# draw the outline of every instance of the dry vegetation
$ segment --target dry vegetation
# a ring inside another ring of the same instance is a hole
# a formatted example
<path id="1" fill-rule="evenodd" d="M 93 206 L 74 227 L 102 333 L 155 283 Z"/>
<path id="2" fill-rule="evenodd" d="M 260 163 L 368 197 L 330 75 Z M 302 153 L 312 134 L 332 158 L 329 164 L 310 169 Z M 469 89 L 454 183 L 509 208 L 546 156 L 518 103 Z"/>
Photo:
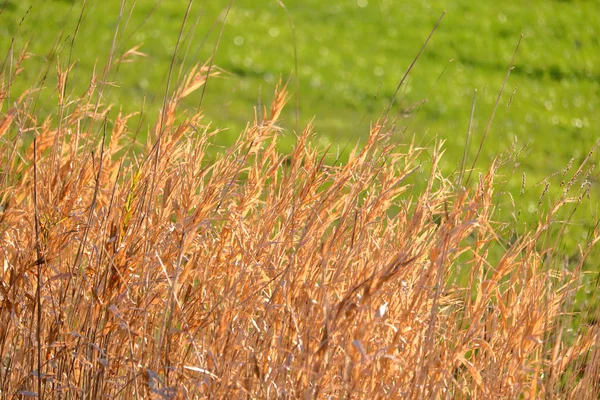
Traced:
<path id="1" fill-rule="evenodd" d="M 126 116 L 116 116 L 99 101 L 103 87 L 96 79 L 78 100 L 65 96 L 68 71 L 58 71 L 55 118 L 40 121 L 35 113 L 37 90 L 23 94 L 17 104 L 1 103 L 0 250 L 0 398 L 15 398 L 39 395 L 48 398 L 351 398 L 599 398 L 599 324 L 583 325 L 573 312 L 573 296 L 580 286 L 583 262 L 598 239 L 598 230 L 582 245 L 576 267 L 565 269 L 548 237 L 560 209 L 583 200 L 577 181 L 583 165 L 566 185 L 564 197 L 540 215 L 539 225 L 508 240 L 512 227 L 495 222 L 495 192 L 499 160 L 465 189 L 440 173 L 441 144 L 429 148 L 393 144 L 384 120 L 372 126 L 367 144 L 356 148 L 345 165 L 325 165 L 324 152 L 312 146 L 310 126 L 301 133 L 292 154 L 277 152 L 278 118 L 286 99 L 285 86 L 276 93 L 269 110 L 260 111 L 235 144 L 215 157 L 209 142 L 214 133 L 198 114 L 177 111 L 179 101 L 203 85 L 208 69 L 195 69 L 166 103 L 141 149 Z M 12 78 L 5 70 L 3 96 L 4 100 Z M 424 175 L 427 182 L 415 186 L 415 180 Z"/>

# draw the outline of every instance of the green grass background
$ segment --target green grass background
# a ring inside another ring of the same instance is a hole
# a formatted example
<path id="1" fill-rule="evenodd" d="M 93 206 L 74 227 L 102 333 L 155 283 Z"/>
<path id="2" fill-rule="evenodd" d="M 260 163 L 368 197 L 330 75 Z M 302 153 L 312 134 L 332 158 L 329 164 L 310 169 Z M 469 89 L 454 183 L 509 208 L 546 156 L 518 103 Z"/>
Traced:
<path id="1" fill-rule="evenodd" d="M 481 137 L 521 33 L 524 38 L 484 151 L 488 159 L 516 140 L 524 144 L 531 141 L 532 153 L 524 160 L 533 177 L 541 178 L 566 164 L 572 156 L 581 160 L 598 137 L 600 90 L 600 4 L 595 1 L 557 1 L 509 2 L 355 0 L 326 2 L 307 0 L 286 2 L 289 16 L 295 25 L 299 71 L 300 127 L 315 117 L 315 125 L 322 142 L 342 142 L 353 135 L 364 135 L 369 125 L 388 104 L 399 81 L 444 9 L 448 12 L 402 91 L 394 111 L 405 117 L 413 106 L 428 98 L 415 117 L 399 119 L 398 131 L 410 121 L 409 136 L 431 138 L 435 135 L 447 139 L 450 159 L 461 159 L 474 88 L 478 90 L 473 143 Z M 100 70 L 108 54 L 115 30 L 119 27 L 117 55 L 139 43 L 148 56 L 130 64 L 122 64 L 110 78 L 120 86 L 108 99 L 130 111 L 140 110 L 144 96 L 159 97 L 148 109 L 159 106 L 166 83 L 165 79 L 188 1 L 161 1 L 125 2 L 122 19 L 118 21 L 121 1 L 87 1 L 85 14 L 73 48 L 76 88 L 86 87 L 94 64 Z M 207 118 L 230 130 L 224 134 L 230 141 L 247 122 L 260 98 L 267 103 L 278 77 L 288 78 L 294 71 L 294 49 L 291 26 L 284 9 L 274 0 L 240 0 L 233 2 L 214 63 L 230 74 L 210 82 L 203 105 Z M 28 63 L 14 95 L 29 84 L 63 31 L 58 54 L 65 65 L 83 2 L 62 1 L 9 1 L 3 1 L 0 17 L 1 48 L 6 53 L 14 37 L 16 49 L 28 41 L 35 58 Z M 228 1 L 194 1 L 189 16 L 178 63 L 187 49 L 187 65 L 206 61 L 214 48 Z M 295 127 L 293 103 L 284 119 L 291 128 Z M 199 103 L 198 95 L 189 101 L 191 107 Z M 447 70 L 436 86 L 436 79 L 447 65 Z"/>
<path id="2" fill-rule="evenodd" d="M 288 130 L 282 137 L 282 149 L 290 149 L 295 140 L 293 132 L 313 120 L 319 142 L 334 152 L 367 136 L 369 125 L 386 109 L 400 80 L 444 10 L 448 12 L 401 90 L 390 115 L 397 118 L 394 140 L 406 144 L 414 135 L 422 145 L 431 144 L 436 137 L 446 139 L 445 170 L 452 172 L 458 169 L 463 153 L 473 94 L 477 89 L 473 134 L 467 165 L 471 166 L 521 33 L 523 37 L 514 66 L 479 158 L 481 167 L 516 143 L 516 147 L 528 146 L 513 177 L 507 172 L 508 189 L 517 194 L 525 172 L 527 193 L 518 205 L 525 213 L 534 214 L 544 185 L 534 185 L 563 167 L 574 157 L 574 166 L 581 162 L 599 137 L 600 81 L 600 3 L 596 1 L 467 1 L 319 0 L 285 1 L 285 9 L 277 0 L 236 0 L 229 10 L 214 63 L 226 73 L 209 81 L 202 105 L 206 118 L 225 130 L 217 135 L 216 142 L 225 146 L 233 141 L 253 115 L 256 104 L 268 104 L 278 79 L 289 79 L 294 94 L 282 120 Z M 137 44 L 147 56 L 114 68 L 108 79 L 115 84 L 106 94 L 106 100 L 127 112 L 146 110 L 146 123 L 154 121 L 164 95 L 169 68 L 188 1 L 87 1 L 78 33 L 73 39 L 84 1 L 0 1 L 0 44 L 8 66 L 11 56 L 27 42 L 32 55 L 12 87 L 9 101 L 14 101 L 23 90 L 42 80 L 44 67 L 50 58 L 66 66 L 70 57 L 75 64 L 68 89 L 76 96 L 86 88 L 93 70 L 101 72 L 116 34 L 116 57 Z M 205 63 L 214 52 L 229 1 L 223 0 L 193 1 L 175 62 L 174 81 L 196 63 Z M 55 91 L 47 90 L 37 106 L 41 115 L 53 113 Z M 582 240 L 593 221 L 585 221 L 582 213 L 575 216 Z M 597 173 L 587 177 L 594 195 L 599 194 Z M 199 107 L 200 91 L 186 100 L 189 108 Z M 52 89 L 56 79 L 52 68 L 43 86 Z M 585 215 L 596 215 L 596 200 L 585 211 Z M 297 52 L 299 88 L 293 79 Z M 296 124 L 296 107 L 300 118 Z"/>

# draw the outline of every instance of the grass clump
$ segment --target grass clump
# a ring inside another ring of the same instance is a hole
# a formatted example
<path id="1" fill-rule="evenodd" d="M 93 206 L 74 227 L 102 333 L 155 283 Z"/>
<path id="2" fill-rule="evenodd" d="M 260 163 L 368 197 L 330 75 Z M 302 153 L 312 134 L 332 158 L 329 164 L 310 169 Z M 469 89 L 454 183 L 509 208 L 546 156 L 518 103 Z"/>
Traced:
<path id="1" fill-rule="evenodd" d="M 15 104 L 1 103 L 0 250 L 0 341 L 2 398 L 34 396 L 60 398 L 199 398 L 399 397 L 414 398 L 598 398 L 599 324 L 587 310 L 576 311 L 574 300 L 584 281 L 583 264 L 598 240 L 598 224 L 579 249 L 575 263 L 568 268 L 556 250 L 561 234 L 548 235 L 567 222 L 558 218 L 560 210 L 585 201 L 586 187 L 569 182 L 562 197 L 539 215 L 538 224 L 522 233 L 495 219 L 500 158 L 465 189 L 440 172 L 441 142 L 425 149 L 412 143 L 394 144 L 384 120 L 372 125 L 367 143 L 352 150 L 347 164 L 326 165 L 324 152 L 313 146 L 311 126 L 299 134 L 291 155 L 276 150 L 282 130 L 277 122 L 288 96 L 284 86 L 276 91 L 269 109 L 259 111 L 234 144 L 220 153 L 211 148 L 209 137 L 216 134 L 198 113 L 177 111 L 180 101 L 205 83 L 208 67 L 194 69 L 164 105 L 146 143 L 138 143 L 126 117 L 103 105 L 94 84 L 77 100 L 62 96 L 69 71 L 59 71 L 55 119 L 37 120 L 35 112 L 35 91 L 25 92 Z"/>

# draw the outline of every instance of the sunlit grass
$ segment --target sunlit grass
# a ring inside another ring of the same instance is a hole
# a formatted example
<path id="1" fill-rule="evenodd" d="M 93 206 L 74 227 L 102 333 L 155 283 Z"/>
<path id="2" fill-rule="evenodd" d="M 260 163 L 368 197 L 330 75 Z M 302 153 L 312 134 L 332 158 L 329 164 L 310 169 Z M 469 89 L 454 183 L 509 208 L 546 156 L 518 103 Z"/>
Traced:
<path id="1" fill-rule="evenodd" d="M 176 53 L 177 32 L 168 33 L 175 68 L 148 72 L 149 51 L 114 40 L 114 19 L 106 30 L 96 27 L 104 56 L 96 62 L 94 46 L 85 47 L 89 57 L 68 59 L 73 27 L 53 43 L 63 50 L 42 58 L 17 46 L 25 37 L 17 36 L 0 73 L 0 363 L 2 397 L 232 398 L 358 397 L 363 398 L 598 398 L 600 359 L 598 350 L 597 243 L 599 236 L 594 190 L 596 149 L 590 146 L 570 163 L 552 160 L 557 174 L 540 180 L 521 166 L 535 157 L 514 140 L 497 158 L 481 154 L 480 168 L 470 169 L 487 120 L 481 120 L 463 170 L 450 140 L 426 138 L 417 134 L 426 120 L 407 118 L 416 130 L 399 137 L 403 119 L 379 117 L 391 99 L 389 93 L 373 104 L 375 117 L 359 104 L 363 126 L 350 119 L 344 122 L 367 135 L 344 136 L 339 148 L 327 142 L 329 122 L 306 124 L 304 109 L 296 127 L 294 82 L 262 87 L 260 107 L 253 109 L 242 91 L 220 93 L 231 102 L 247 105 L 241 112 L 216 97 L 233 65 L 182 63 L 187 41 L 184 33 Z M 115 81 L 136 71 L 141 80 L 146 72 L 162 74 L 155 101 L 140 102 L 126 85 L 115 87 Z M 337 105 L 347 101 L 336 91 L 330 108 L 306 98 L 302 89 L 301 103 L 319 107 L 324 119 L 339 120 Z M 75 43 L 85 43 L 92 14 L 85 13 Z M 80 9 L 67 2 L 51 6 L 71 10 L 64 21 L 78 22 Z M 219 137 L 223 125 L 240 128 L 225 147 Z M 511 60 L 507 61 L 502 74 L 488 83 L 500 87 Z M 492 135 L 483 146 L 484 153 L 495 147 L 498 142 Z M 182 24 L 178 7 L 166 7 Z M 503 104 L 498 110 L 528 111 Z M 316 21 L 317 8 L 304 8 Z M 414 43 L 416 53 L 428 31 Z M 468 114 L 460 141 L 464 147 Z M 443 125 L 430 118 L 434 131 Z M 399 104 L 410 104 L 401 92 Z M 206 87 L 201 110 L 196 108 Z"/>

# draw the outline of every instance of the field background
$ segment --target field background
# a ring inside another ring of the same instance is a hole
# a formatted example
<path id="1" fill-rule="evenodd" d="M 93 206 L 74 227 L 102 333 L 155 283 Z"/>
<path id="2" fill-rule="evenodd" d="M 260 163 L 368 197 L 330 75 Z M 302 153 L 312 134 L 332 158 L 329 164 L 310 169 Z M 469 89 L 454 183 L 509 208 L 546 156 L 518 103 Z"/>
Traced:
<path id="1" fill-rule="evenodd" d="M 295 140 L 294 130 L 300 130 L 312 120 L 323 148 L 330 145 L 331 161 L 367 135 L 370 125 L 386 109 L 400 80 L 444 10 L 448 12 L 399 93 L 391 113 L 396 120 L 397 143 L 408 143 L 413 136 L 421 145 L 431 145 L 436 137 L 446 140 L 445 172 L 456 173 L 462 159 L 474 90 L 477 96 L 467 167 L 473 162 L 519 38 L 524 35 L 513 68 L 478 162 L 482 167 L 503 151 L 527 146 L 515 164 L 504 172 L 510 193 L 519 193 L 525 173 L 525 193 L 516 206 L 533 217 L 538 208 L 545 178 L 563 169 L 573 157 L 575 167 L 581 163 L 599 137 L 600 75 L 599 3 L 594 1 L 534 1 L 525 7 L 521 2 L 425 1 L 358 0 L 324 2 L 313 0 L 288 2 L 236 0 L 227 13 L 229 1 L 193 1 L 174 65 L 172 82 L 177 81 L 196 63 L 207 63 L 219 42 L 214 64 L 224 72 L 209 82 L 201 105 L 207 120 L 224 131 L 215 136 L 216 145 L 230 145 L 254 114 L 253 107 L 269 103 L 278 78 L 289 79 L 294 95 L 282 118 L 285 130 L 281 142 L 283 150 L 290 150 Z M 113 67 L 108 78 L 112 86 L 104 92 L 106 103 L 113 103 L 125 113 L 144 111 L 141 115 L 141 139 L 154 120 L 164 97 L 168 72 L 188 2 L 156 1 L 133 2 L 107 1 L 87 1 L 82 15 L 83 2 L 63 1 L 9 1 L 2 2 L 0 17 L 0 42 L 8 63 L 26 43 L 33 56 L 26 61 L 9 94 L 14 100 L 35 81 L 45 88 L 36 107 L 40 116 L 54 113 L 56 72 L 53 66 L 45 73 L 49 60 L 66 67 L 70 59 L 74 65 L 67 90 L 75 97 L 87 89 L 93 69 L 100 75 L 110 53 L 114 38 L 116 59 L 135 46 L 143 53 Z M 588 216 L 597 215 L 594 201 L 591 209 L 577 212 L 573 220 L 572 247 L 593 225 Z M 588 176 L 592 196 L 600 194 L 596 172 Z M 201 101 L 202 91 L 187 99 L 187 107 L 197 108 Z M 560 195 L 560 173 L 551 183 L 550 194 Z M 297 82 L 294 77 L 296 59 L 299 73 Z"/>

